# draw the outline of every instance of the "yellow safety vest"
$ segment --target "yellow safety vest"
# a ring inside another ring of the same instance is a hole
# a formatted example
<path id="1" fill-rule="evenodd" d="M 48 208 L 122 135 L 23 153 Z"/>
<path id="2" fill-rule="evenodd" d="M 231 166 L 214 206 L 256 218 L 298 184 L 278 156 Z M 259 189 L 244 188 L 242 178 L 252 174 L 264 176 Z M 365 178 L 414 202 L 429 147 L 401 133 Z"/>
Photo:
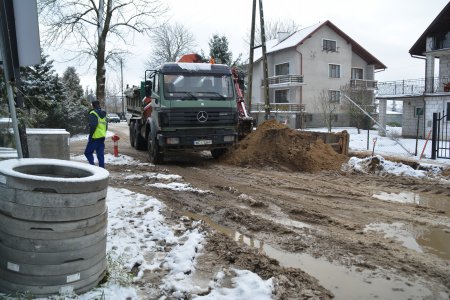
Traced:
<path id="1" fill-rule="evenodd" d="M 106 115 L 104 118 L 100 118 L 98 114 L 93 110 L 89 113 L 92 114 L 93 114 L 97 117 L 98 121 L 97 127 L 92 136 L 93 139 L 97 139 L 106 137 L 107 126 Z"/>

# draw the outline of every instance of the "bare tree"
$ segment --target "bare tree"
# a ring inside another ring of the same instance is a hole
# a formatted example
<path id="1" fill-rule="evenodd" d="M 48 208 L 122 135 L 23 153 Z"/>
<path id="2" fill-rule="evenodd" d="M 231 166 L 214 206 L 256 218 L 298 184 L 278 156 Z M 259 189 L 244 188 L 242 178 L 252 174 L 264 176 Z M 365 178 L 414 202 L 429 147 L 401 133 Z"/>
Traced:
<path id="1" fill-rule="evenodd" d="M 153 68 L 165 62 L 173 62 L 180 58 L 181 55 L 191 52 L 196 43 L 193 34 L 183 25 L 178 23 L 172 24 L 167 23 L 155 29 L 151 34 L 151 38 L 153 42 L 151 56 L 147 61 L 147 65 L 149 68 Z"/>
<path id="2" fill-rule="evenodd" d="M 351 126 L 355 126 L 358 130 L 358 133 L 360 133 L 360 129 L 367 129 L 371 124 L 367 124 L 368 120 L 366 115 L 361 109 L 365 110 L 368 114 L 375 112 L 374 97 L 373 91 L 362 85 L 356 85 L 352 86 L 348 84 L 342 87 L 341 86 L 341 91 L 354 101 L 360 108 L 348 101 L 344 101 L 343 109 L 349 114 L 351 122 Z"/>
<path id="3" fill-rule="evenodd" d="M 117 58 L 127 51 L 117 45 L 129 45 L 131 33 L 147 33 L 155 26 L 157 19 L 168 10 L 161 0 L 38 0 L 41 23 L 45 26 L 45 38 L 48 43 L 57 46 L 70 46 L 75 58 L 94 59 L 96 63 L 96 98 L 104 104 L 105 96 L 105 64 Z M 114 43 L 106 43 L 112 39 Z"/>
<path id="4" fill-rule="evenodd" d="M 323 117 L 324 124 L 327 128 L 329 133 L 331 131 L 334 119 L 337 114 L 337 109 L 339 105 L 339 99 L 333 99 L 330 94 L 330 91 L 326 90 L 322 90 L 317 99 L 316 105 Z"/>
<path id="5" fill-rule="evenodd" d="M 291 34 L 299 30 L 301 26 L 293 20 L 287 19 L 289 20 L 269 20 L 265 21 L 265 30 L 266 40 L 277 39 L 278 33 L 282 33 Z M 255 44 L 256 46 L 261 44 L 261 32 L 260 27 L 257 26 L 255 29 Z M 250 31 L 245 38 L 245 42 L 250 46 Z"/>
<path id="6" fill-rule="evenodd" d="M 120 82 L 119 82 L 108 80 L 106 85 L 105 94 L 105 108 L 107 112 L 121 113 L 122 111 L 121 95 Z"/>

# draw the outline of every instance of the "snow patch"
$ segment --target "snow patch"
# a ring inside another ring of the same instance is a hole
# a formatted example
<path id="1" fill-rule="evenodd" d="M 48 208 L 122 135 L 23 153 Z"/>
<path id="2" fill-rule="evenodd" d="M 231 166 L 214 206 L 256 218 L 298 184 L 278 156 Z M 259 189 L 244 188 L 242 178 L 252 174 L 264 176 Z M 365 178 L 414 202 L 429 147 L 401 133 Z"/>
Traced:
<path id="1" fill-rule="evenodd" d="M 419 170 L 415 170 L 411 167 L 407 165 L 397 162 L 393 162 L 386 160 L 380 155 L 375 155 L 377 156 L 364 158 L 351 157 L 347 163 L 343 165 L 342 170 L 346 172 L 368 173 L 372 171 L 373 172 L 380 175 L 386 174 L 390 174 L 398 176 L 405 176 L 421 178 L 426 177 L 427 175 L 426 171 Z M 377 159 L 378 163 L 374 163 Z"/>

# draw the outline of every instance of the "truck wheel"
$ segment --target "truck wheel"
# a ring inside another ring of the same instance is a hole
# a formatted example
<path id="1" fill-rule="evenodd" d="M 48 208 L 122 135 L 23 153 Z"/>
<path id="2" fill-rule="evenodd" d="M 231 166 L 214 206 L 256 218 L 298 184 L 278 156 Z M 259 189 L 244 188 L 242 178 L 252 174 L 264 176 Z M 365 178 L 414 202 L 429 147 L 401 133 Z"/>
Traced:
<path id="1" fill-rule="evenodd" d="M 148 149 L 150 162 L 156 165 L 164 162 L 164 154 L 160 152 L 160 148 L 157 142 L 156 138 L 152 138 L 150 135 L 148 138 Z"/>
<path id="2" fill-rule="evenodd" d="M 130 146 L 133 148 L 135 148 L 135 138 L 134 127 L 133 123 L 130 123 L 129 128 L 129 132 Z"/>
<path id="3" fill-rule="evenodd" d="M 218 149 L 212 149 L 211 151 L 211 155 L 216 159 L 224 155 L 227 151 L 228 150 L 224 148 L 220 148 Z"/>
<path id="4" fill-rule="evenodd" d="M 134 130 L 135 136 L 135 146 L 136 150 L 146 150 L 146 142 L 144 138 L 141 135 L 139 131 L 140 130 Z"/>

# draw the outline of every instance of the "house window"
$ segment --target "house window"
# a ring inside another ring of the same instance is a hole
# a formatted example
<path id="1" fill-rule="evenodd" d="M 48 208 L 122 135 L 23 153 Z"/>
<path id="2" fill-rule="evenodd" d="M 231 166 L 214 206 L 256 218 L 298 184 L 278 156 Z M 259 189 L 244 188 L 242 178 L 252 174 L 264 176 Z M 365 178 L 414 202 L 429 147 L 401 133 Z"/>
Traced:
<path id="1" fill-rule="evenodd" d="M 363 69 L 359 68 L 352 68 L 351 73 L 351 79 L 363 79 Z"/>
<path id="2" fill-rule="evenodd" d="M 289 90 L 287 89 L 283 90 L 275 90 L 275 103 L 289 103 L 288 97 L 289 93 Z"/>
<path id="3" fill-rule="evenodd" d="M 275 65 L 275 74 L 276 76 L 281 75 L 289 75 L 289 63 L 285 63 L 281 64 Z"/>
<path id="4" fill-rule="evenodd" d="M 329 77 L 332 78 L 340 78 L 340 65 L 333 64 L 329 64 Z"/>
<path id="5" fill-rule="evenodd" d="M 336 52 L 337 48 L 336 45 L 336 41 L 333 40 L 323 39 L 323 50 L 328 51 Z"/>
<path id="6" fill-rule="evenodd" d="M 338 90 L 329 90 L 329 101 L 333 103 L 339 103 L 340 101 L 340 91 Z"/>

